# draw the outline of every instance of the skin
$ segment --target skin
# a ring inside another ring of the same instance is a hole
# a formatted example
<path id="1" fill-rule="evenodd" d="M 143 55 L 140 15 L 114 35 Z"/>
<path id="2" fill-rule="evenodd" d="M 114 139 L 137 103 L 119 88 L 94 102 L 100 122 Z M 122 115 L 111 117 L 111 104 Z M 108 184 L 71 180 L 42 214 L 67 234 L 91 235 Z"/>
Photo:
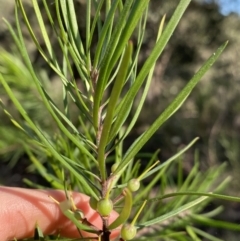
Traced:
<path id="1" fill-rule="evenodd" d="M 50 196 L 59 202 L 66 200 L 65 192 L 58 190 L 33 190 L 20 188 L 6 187 L 0 187 L 0 240 L 3 241 L 13 240 L 14 238 L 19 239 L 33 237 L 35 225 L 37 224 L 45 235 L 54 234 L 59 234 L 64 237 L 72 238 L 76 238 L 80 237 L 79 233 L 75 226 L 64 215 L 61 211 L 58 204 L 51 199 Z M 80 193 L 72 193 L 73 200 L 78 209 L 82 210 L 87 220 L 92 224 L 101 230 L 102 224 L 102 220 L 97 212 L 92 209 L 89 204 L 89 197 Z M 110 223 L 114 221 L 119 214 L 112 212 L 109 218 Z M 111 235 L 111 240 L 119 235 L 119 230 L 114 230 Z M 95 235 L 80 231 L 84 237 L 92 237 Z"/>

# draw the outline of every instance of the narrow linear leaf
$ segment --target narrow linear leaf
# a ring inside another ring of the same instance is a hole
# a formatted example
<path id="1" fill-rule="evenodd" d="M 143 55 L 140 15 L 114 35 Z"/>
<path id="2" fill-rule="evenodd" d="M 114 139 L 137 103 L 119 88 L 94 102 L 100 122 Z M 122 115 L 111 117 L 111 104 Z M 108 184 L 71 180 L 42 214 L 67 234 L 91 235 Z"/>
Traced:
<path id="1" fill-rule="evenodd" d="M 172 197 L 177 196 L 199 196 L 212 197 L 216 199 L 220 199 L 229 201 L 240 202 L 240 198 L 231 196 L 217 194 L 215 193 L 197 192 L 193 192 L 187 191 L 189 192 L 179 192 L 166 194 L 162 196 L 157 198 L 150 199 L 147 201 L 158 201 Z"/>
<path id="2" fill-rule="evenodd" d="M 27 67 L 38 90 L 41 96 L 46 107 L 58 125 L 58 126 L 69 139 L 84 153 L 88 155 L 91 159 L 95 161 L 95 159 L 91 153 L 84 147 L 74 135 L 70 132 L 67 129 L 57 116 L 46 97 L 42 88 L 42 85 L 36 75 L 34 70 L 30 59 L 29 58 L 28 53 L 25 46 L 22 34 L 22 31 L 19 24 L 18 11 L 17 6 L 15 9 L 16 20 L 17 24 L 18 36 L 19 40 L 15 40 L 19 43 L 20 47 L 20 51 L 23 57 Z M 17 102 L 17 100 L 13 95 L 9 88 L 9 93 L 11 92 L 9 95 L 12 99 L 15 98 Z M 24 109 L 24 114 L 23 116 L 28 118 L 28 121 L 31 121 L 27 115 Z M 32 127 L 34 126 L 33 130 L 37 133 L 34 128 L 37 127 L 32 123 L 32 126 L 30 125 Z M 7 84 L 5 81 L 6 87 L 7 89 Z M 19 105 L 15 105 L 19 107 L 21 106 Z"/>
<path id="3" fill-rule="evenodd" d="M 26 152 L 31 160 L 35 167 L 44 178 L 50 183 L 51 183 L 52 187 L 56 188 L 57 189 L 62 189 L 62 185 L 57 177 L 49 173 L 42 163 L 38 160 L 30 150 L 27 145 L 24 145 L 25 147 Z"/>
<path id="4" fill-rule="evenodd" d="M 114 67 L 126 44 L 129 40 L 140 19 L 144 12 L 147 8 L 150 0 L 147 0 L 143 1 L 135 1 L 132 7 L 130 14 L 128 15 L 127 24 L 124 28 L 117 45 L 113 55 L 112 55 L 110 60 L 109 58 L 109 65 L 107 66 L 110 71 L 108 73 L 108 77 L 110 74 L 110 72 Z"/>
<path id="5" fill-rule="evenodd" d="M 1 74 L 0 75 L 0 81 L 11 99 L 18 110 L 19 112 L 23 117 L 29 125 L 33 131 L 34 131 L 41 141 L 48 149 L 57 160 L 66 168 L 70 171 L 80 180 L 81 180 L 85 181 L 79 173 L 68 163 L 64 160 L 64 159 L 52 145 L 49 140 L 35 124 L 30 118 L 23 107 L 17 99 L 7 83 Z M 96 196 L 95 192 L 90 188 L 88 184 L 85 184 L 88 189 L 89 193 L 90 193 L 94 196 Z"/>
<path id="6" fill-rule="evenodd" d="M 94 32 L 95 32 L 95 28 L 97 23 L 99 20 L 100 16 L 100 12 L 103 4 L 105 0 L 101 0 L 98 4 L 96 8 L 96 10 L 94 18 L 92 22 L 92 24 L 90 34 L 89 42 L 89 46 L 91 46 L 92 41 Z"/>
<path id="7" fill-rule="evenodd" d="M 184 205 L 179 208 L 172 211 L 166 214 L 161 216 L 148 221 L 140 224 L 136 226 L 142 227 L 146 227 L 157 223 L 163 222 L 163 221 L 168 219 L 181 213 L 191 208 L 207 199 L 207 197 L 201 197 Z"/>
<path id="8" fill-rule="evenodd" d="M 127 0 L 122 11 L 120 15 L 117 23 L 112 37 L 106 50 L 106 54 L 104 56 L 103 62 L 99 76 L 97 83 L 96 90 L 94 98 L 93 113 L 93 119 L 94 127 L 97 131 L 98 128 L 99 114 L 100 101 L 101 102 L 104 89 L 108 80 L 107 77 L 107 71 L 109 76 L 111 71 L 108 67 L 111 57 L 112 56 L 114 52 L 120 37 L 120 35 L 124 26 L 125 26 L 127 17 L 129 13 L 129 10 L 132 4 L 133 0 L 129 0 L 128 2 Z"/>
<path id="9" fill-rule="evenodd" d="M 173 101 L 149 128 L 149 129 L 144 132 L 131 146 L 128 150 L 123 159 L 123 160 L 118 167 L 114 174 L 118 172 L 127 165 L 143 146 L 159 128 L 162 124 L 176 112 L 182 105 L 193 89 L 199 81 L 203 76 L 209 69 L 218 58 L 222 52 L 225 48 L 228 42 L 226 42 L 222 45 L 218 49 L 204 64 L 194 76 L 184 88 Z"/>
<path id="10" fill-rule="evenodd" d="M 103 128 L 101 135 L 98 151 L 98 156 L 99 170 L 104 181 L 106 177 L 105 172 L 105 148 L 108 142 L 108 139 L 111 126 L 114 114 L 115 107 L 117 103 L 119 97 L 124 83 L 127 75 L 129 64 L 131 59 L 132 51 L 132 42 L 129 42 L 128 46 L 127 46 L 117 75 L 116 80 L 113 87 L 107 109 L 107 113 L 106 117 L 104 121 Z"/>
<path id="11" fill-rule="evenodd" d="M 76 226 L 77 227 L 81 230 L 87 231 L 91 233 L 94 233 L 99 234 L 99 231 L 95 230 L 87 225 L 82 223 L 80 222 L 82 221 L 77 220 L 73 212 L 68 209 L 65 210 L 64 207 L 61 207 L 64 205 L 60 206 L 61 210 L 65 216 L 69 218 Z"/>
<path id="12" fill-rule="evenodd" d="M 208 227 L 210 226 L 213 227 L 226 229 L 236 231 L 240 231 L 240 225 L 236 223 L 232 223 L 224 221 L 213 219 L 200 215 L 194 214 L 189 215 L 194 219 L 194 221 L 198 222 L 199 224 L 204 225 Z"/>
<path id="13" fill-rule="evenodd" d="M 192 230 L 197 234 L 210 241 L 225 241 L 222 239 L 216 238 L 216 237 L 204 231 L 194 227 L 191 227 Z"/>
<path id="14" fill-rule="evenodd" d="M 157 63 L 154 63 L 154 64 L 150 70 L 149 72 L 145 86 L 136 110 L 134 115 L 124 135 L 123 139 L 128 135 L 134 126 L 138 118 L 146 99 L 150 86 L 152 78 L 154 73 L 155 65 Z M 160 23 L 159 29 L 156 42 L 159 39 L 162 33 L 163 26 L 165 19 L 165 15 L 164 15 Z"/>
<path id="15" fill-rule="evenodd" d="M 2 100 L 0 97 L 0 105 L 4 112 L 9 118 L 14 125 L 22 131 L 26 133 L 25 129 L 16 121 L 13 117 L 6 109 L 5 105 L 4 105 Z"/>
<path id="16" fill-rule="evenodd" d="M 109 226 L 109 230 L 114 229 L 118 227 L 122 224 L 126 222 L 126 221 L 129 217 L 132 209 L 132 195 L 131 191 L 127 188 L 122 191 L 126 194 L 124 194 L 124 205 L 122 209 L 120 214 L 119 215 Z"/>
<path id="17" fill-rule="evenodd" d="M 124 113 L 132 104 L 134 99 L 142 85 L 146 77 L 149 73 L 149 71 L 155 63 L 161 54 L 164 49 L 182 16 L 187 7 L 191 0 L 181 0 L 173 15 L 165 29 L 160 38 L 157 42 L 150 55 L 144 64 L 141 70 L 133 84 L 126 95 L 119 111 L 119 113 Z M 122 125 L 126 118 L 126 115 L 123 114 L 118 116 L 115 123 L 116 129 L 118 129 Z"/>
<path id="18" fill-rule="evenodd" d="M 16 22 L 20 27 L 20 23 L 18 18 L 17 20 L 18 15 L 18 11 L 17 8 L 19 7 L 24 20 L 32 39 L 34 42 L 39 52 L 52 69 L 60 76 L 64 79 L 65 79 L 65 76 L 62 74 L 60 69 L 59 68 L 56 58 L 53 57 L 55 56 L 51 56 L 51 59 L 45 54 L 36 37 L 34 33 L 23 6 L 21 1 L 20 0 L 16 0 L 17 3 L 15 9 Z M 7 25 L 18 47 L 20 51 L 21 53 L 21 47 L 19 48 L 19 41 L 20 40 L 16 39 L 16 35 L 13 30 L 9 23 L 5 20 L 5 22 Z M 51 47 L 50 43 L 47 43 L 49 48 L 51 49 Z M 46 39 L 44 40 L 48 42 L 48 40 L 45 40 L 49 37 L 45 36 Z M 21 46 L 24 47 L 22 44 Z M 46 35 L 45 32 L 44 35 Z M 52 51 L 50 50 L 49 50 L 50 52 Z"/>
<path id="19" fill-rule="evenodd" d="M 35 11 L 36 17 L 38 21 L 41 31 L 42 35 L 49 53 L 50 57 L 53 58 L 53 52 L 50 40 L 48 36 L 49 34 L 47 32 L 44 21 L 43 20 L 41 12 L 39 8 L 38 1 L 36 0 L 32 0 L 33 6 Z"/>
<path id="20" fill-rule="evenodd" d="M 191 226 L 186 226 L 186 230 L 190 237 L 195 241 L 201 241 L 197 235 L 194 231 Z"/>
<path id="21" fill-rule="evenodd" d="M 107 32 L 112 21 L 113 21 L 115 12 L 119 2 L 119 0 L 114 0 L 112 4 L 109 12 L 108 13 L 107 17 L 105 21 L 102 29 L 100 33 L 99 39 L 97 45 L 94 58 L 93 69 L 96 69 L 98 64 L 100 60 L 100 56 L 105 39 L 106 38 Z M 103 3 L 103 0 L 99 5 L 100 8 Z M 100 11 L 100 9 L 97 10 Z M 92 32 L 91 35 L 93 34 Z"/>
<path id="22" fill-rule="evenodd" d="M 87 1 L 87 5 L 86 18 L 86 46 L 85 46 L 87 57 L 87 61 L 86 66 L 89 73 L 91 68 L 91 63 L 90 48 L 89 41 L 90 37 L 90 33 L 91 17 L 91 1 Z"/>
<path id="23" fill-rule="evenodd" d="M 37 223 L 35 228 L 34 235 L 34 240 L 43 241 L 45 240 L 44 235 L 42 231 L 38 225 Z"/>
<path id="24" fill-rule="evenodd" d="M 147 18 L 148 8 L 147 8 L 144 15 L 140 21 L 139 25 L 138 42 L 136 50 L 132 60 L 132 66 L 129 71 L 129 75 L 127 79 L 129 81 L 130 87 L 134 81 L 136 77 L 138 59 L 139 55 L 142 45 L 145 31 L 146 27 Z M 110 132 L 110 135 L 109 140 L 112 140 L 116 135 L 122 127 L 132 108 L 133 100 L 132 102 L 124 111 L 120 112 L 118 111 L 120 110 L 122 105 L 125 101 L 125 95 L 117 106 L 115 112 L 115 116 L 117 116 L 117 120 L 120 118 L 121 122 L 118 121 L 114 122 Z M 132 120 L 127 129 L 130 130 L 134 124 L 136 120 L 137 116 L 137 111 L 139 110 L 136 110 L 135 114 Z M 123 140 L 126 136 L 127 132 L 122 136 L 121 140 Z M 141 109 L 141 103 L 140 102 L 137 109 Z M 143 99 L 145 98 L 141 98 L 141 100 Z M 145 89 L 147 88 L 146 86 Z"/>

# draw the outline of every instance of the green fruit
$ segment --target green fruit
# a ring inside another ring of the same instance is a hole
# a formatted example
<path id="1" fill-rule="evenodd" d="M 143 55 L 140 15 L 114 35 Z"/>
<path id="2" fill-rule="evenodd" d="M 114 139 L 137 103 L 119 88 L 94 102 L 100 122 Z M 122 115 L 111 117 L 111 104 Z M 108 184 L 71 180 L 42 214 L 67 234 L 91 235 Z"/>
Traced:
<path id="1" fill-rule="evenodd" d="M 133 192 L 137 191 L 140 187 L 140 183 L 138 179 L 132 179 L 128 182 L 127 186 L 131 192 Z"/>
<path id="2" fill-rule="evenodd" d="M 121 237 L 125 240 L 129 240 L 133 239 L 136 235 L 137 231 L 135 226 L 134 228 L 134 226 L 129 224 L 126 224 L 122 226 L 121 231 Z"/>
<path id="3" fill-rule="evenodd" d="M 80 220 L 84 219 L 84 215 L 82 211 L 78 209 L 74 211 L 74 217 L 78 220 Z"/>
<path id="4" fill-rule="evenodd" d="M 97 205 L 98 201 L 93 197 L 91 197 L 89 201 L 90 207 L 95 210 L 97 209 Z"/>
<path id="5" fill-rule="evenodd" d="M 117 169 L 118 165 L 118 163 L 116 163 L 112 165 L 111 170 L 112 173 Z"/>
<path id="6" fill-rule="evenodd" d="M 110 215 L 110 214 L 113 209 L 113 204 L 111 200 L 109 199 L 104 198 L 100 200 L 99 200 L 97 204 L 97 210 L 101 216 L 105 217 Z"/>

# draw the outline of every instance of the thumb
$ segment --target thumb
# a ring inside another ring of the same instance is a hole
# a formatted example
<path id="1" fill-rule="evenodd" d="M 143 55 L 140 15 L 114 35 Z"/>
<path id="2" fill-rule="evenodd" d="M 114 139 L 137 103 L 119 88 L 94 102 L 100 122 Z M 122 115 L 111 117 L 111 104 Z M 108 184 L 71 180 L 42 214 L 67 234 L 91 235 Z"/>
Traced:
<path id="1" fill-rule="evenodd" d="M 36 224 L 37 224 L 45 235 L 52 234 L 59 234 L 64 237 L 75 238 L 80 237 L 80 235 L 74 224 L 64 216 L 60 209 L 58 204 L 54 203 L 50 196 L 60 202 L 67 200 L 64 192 L 60 190 L 35 190 L 19 188 L 4 187 L 0 187 L 0 200 L 1 204 L 0 213 L 0 240 L 4 241 L 11 240 L 15 238 L 20 239 L 31 237 L 33 237 Z M 83 194 L 74 192 L 72 195 L 75 205 L 84 213 L 86 220 L 101 230 L 102 228 L 102 220 L 98 213 L 92 209 L 89 204 L 89 197 Z M 110 223 L 119 215 L 114 212 L 110 216 Z M 111 238 L 117 237 L 120 231 L 116 230 L 111 234 Z M 92 237 L 95 235 L 80 231 L 84 237 Z"/>

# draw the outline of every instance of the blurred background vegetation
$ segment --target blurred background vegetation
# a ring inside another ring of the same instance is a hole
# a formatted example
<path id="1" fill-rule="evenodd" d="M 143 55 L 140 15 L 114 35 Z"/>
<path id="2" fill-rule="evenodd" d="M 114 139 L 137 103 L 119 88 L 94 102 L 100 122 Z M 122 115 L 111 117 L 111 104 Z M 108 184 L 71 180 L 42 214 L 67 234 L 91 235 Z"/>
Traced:
<path id="1" fill-rule="evenodd" d="M 214 165 L 228 162 L 228 167 L 225 175 L 233 175 L 233 181 L 226 192 L 231 195 L 240 196 L 240 97 L 240 40 L 239 36 L 240 16 L 234 12 L 226 14 L 227 10 L 222 4 L 230 5 L 232 0 L 212 1 L 201 1 L 192 1 L 189 7 L 171 39 L 168 46 L 157 63 L 155 73 L 145 106 L 136 127 L 124 145 L 129 145 L 142 131 L 146 129 L 181 89 L 201 65 L 224 41 L 229 40 L 229 44 L 220 58 L 200 82 L 181 109 L 158 131 L 142 151 L 152 153 L 160 148 L 159 159 L 163 161 L 170 157 L 182 146 L 190 142 L 194 137 L 199 136 L 200 140 L 184 157 L 183 167 L 186 174 L 190 171 L 194 161 L 194 148 L 198 150 L 203 171 Z M 0 72 L 7 76 L 17 96 L 29 111 L 30 115 L 50 132 L 54 133 L 54 126 L 37 95 L 29 74 L 23 65 L 20 58 L 17 54 L 15 47 L 5 24 L 1 20 L 0 25 Z M 44 185 L 48 185 L 41 177 L 34 173 L 24 149 L 24 139 L 22 133 L 12 126 L 7 115 L 0 108 L 0 184 L 12 186 L 27 186 L 22 180 L 26 178 Z M 151 0 L 147 29 L 142 52 L 140 56 L 140 66 L 144 61 L 155 42 L 159 22 L 165 12 L 169 20 L 178 1 L 174 0 Z M 57 102 L 61 100 L 61 85 L 57 78 L 40 56 L 27 34 L 28 31 L 24 31 L 31 58 L 37 71 L 47 88 Z M 224 203 L 225 209 L 220 219 L 240 223 L 240 204 Z M 0 0 L 0 18 L 4 17 L 14 25 L 14 1 Z M 76 1 L 78 11 L 80 30 L 84 39 L 84 32 L 85 21 L 84 17 L 85 7 L 83 0 Z M 0 85 L 0 96 L 6 107 L 15 118 L 21 118 L 4 92 Z M 25 1 L 31 21 L 36 26 L 35 30 L 38 34 L 37 22 L 28 0 Z M 222 233 L 217 229 L 218 234 L 214 234 L 226 240 L 235 240 L 227 233 Z M 48 31 L 52 41 L 56 41 L 52 32 Z M 209 230 L 209 232 L 216 232 L 216 230 Z"/>

